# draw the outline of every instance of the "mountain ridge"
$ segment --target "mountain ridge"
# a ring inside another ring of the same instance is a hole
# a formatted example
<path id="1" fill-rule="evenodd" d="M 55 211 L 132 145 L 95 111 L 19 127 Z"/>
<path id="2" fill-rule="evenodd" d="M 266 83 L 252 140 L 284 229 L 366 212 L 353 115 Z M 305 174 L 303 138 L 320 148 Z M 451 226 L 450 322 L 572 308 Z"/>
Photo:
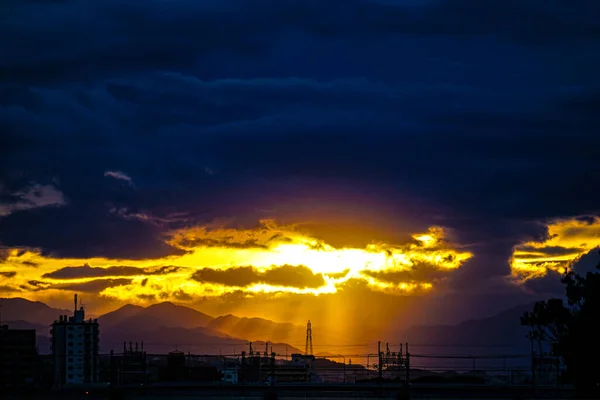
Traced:
<path id="1" fill-rule="evenodd" d="M 180 347 L 180 350 L 199 352 L 239 352 L 248 348 L 248 342 L 253 342 L 257 351 L 267 342 L 273 343 L 276 352 L 301 352 L 293 343 L 305 343 L 305 328 L 291 323 L 281 323 L 258 317 L 240 317 L 230 314 L 214 317 L 186 306 L 165 302 L 144 307 L 128 304 L 97 317 L 101 327 L 101 350 L 120 349 L 124 341 L 145 342 L 147 351 L 165 352 Z M 526 335 L 527 329 L 520 325 L 519 319 L 523 312 L 532 309 L 532 302 L 513 307 L 485 318 L 469 319 L 454 325 L 414 325 L 396 334 L 420 353 L 428 351 L 428 346 L 434 348 L 454 347 L 459 348 L 505 346 L 505 351 L 516 351 L 520 353 L 529 345 Z M 43 303 L 19 299 L 2 299 L 10 303 L 11 316 L 18 316 L 11 324 L 21 327 L 32 326 L 38 328 L 49 325 L 62 314 L 72 314 L 69 310 L 55 309 Z M 331 350 L 323 348 L 319 351 L 324 354 Z M 11 321 L 5 317 L 5 322 Z"/>
<path id="2" fill-rule="evenodd" d="M 413 326 L 403 331 L 401 335 L 406 342 L 413 343 L 412 347 L 445 346 L 480 348 L 485 349 L 500 348 L 521 353 L 529 348 L 529 341 L 526 336 L 528 328 L 520 325 L 520 318 L 524 312 L 532 310 L 533 302 L 512 307 L 489 317 L 478 319 L 470 319 L 454 325 L 423 325 Z"/>
<path id="3" fill-rule="evenodd" d="M 115 329 L 120 326 L 129 325 L 145 326 L 148 329 L 156 326 L 173 327 L 182 327 L 190 329 L 200 327 L 204 327 L 215 318 L 194 309 L 169 302 L 155 303 L 147 307 L 136 306 L 128 304 L 118 309 L 102 315 L 98 317 L 98 322 L 107 328 Z"/>

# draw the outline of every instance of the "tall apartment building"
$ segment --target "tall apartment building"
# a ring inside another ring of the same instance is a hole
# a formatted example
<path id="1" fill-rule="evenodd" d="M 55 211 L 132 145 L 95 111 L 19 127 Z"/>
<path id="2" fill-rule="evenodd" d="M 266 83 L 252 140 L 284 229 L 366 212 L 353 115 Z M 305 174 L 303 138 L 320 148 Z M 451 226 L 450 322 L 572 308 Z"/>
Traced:
<path id="1" fill-rule="evenodd" d="M 36 346 L 36 331 L 33 329 L 11 329 L 6 325 L 0 325 L 0 391 L 5 388 L 30 386 L 33 385 L 36 374 L 37 351 Z"/>
<path id="2" fill-rule="evenodd" d="M 98 364 L 99 358 L 99 325 L 97 320 L 85 320 L 85 312 L 83 306 L 78 307 L 76 294 L 74 298 L 75 308 L 73 317 L 62 316 L 52 324 L 51 332 L 52 342 L 52 352 L 54 368 L 54 386 L 77 385 L 98 382 L 99 372 Z"/>

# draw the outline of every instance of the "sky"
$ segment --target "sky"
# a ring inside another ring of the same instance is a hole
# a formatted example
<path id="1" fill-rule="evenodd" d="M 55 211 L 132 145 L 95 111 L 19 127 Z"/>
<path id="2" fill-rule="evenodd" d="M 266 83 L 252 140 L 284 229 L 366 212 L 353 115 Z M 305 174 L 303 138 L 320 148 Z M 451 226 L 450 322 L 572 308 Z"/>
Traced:
<path id="1" fill-rule="evenodd" d="M 600 244 L 598 189 L 600 131 L 600 3 L 594 0 L 217 0 L 54 0 L 3 1 L 0 21 L 0 49 L 0 296 L 39 300 L 55 306 L 70 306 L 73 293 L 79 293 L 91 313 L 99 314 L 128 303 L 143 305 L 170 300 L 215 315 L 230 313 L 292 322 L 382 328 L 420 323 L 452 323 L 561 293 L 559 278 L 564 269 L 593 270 Z"/>

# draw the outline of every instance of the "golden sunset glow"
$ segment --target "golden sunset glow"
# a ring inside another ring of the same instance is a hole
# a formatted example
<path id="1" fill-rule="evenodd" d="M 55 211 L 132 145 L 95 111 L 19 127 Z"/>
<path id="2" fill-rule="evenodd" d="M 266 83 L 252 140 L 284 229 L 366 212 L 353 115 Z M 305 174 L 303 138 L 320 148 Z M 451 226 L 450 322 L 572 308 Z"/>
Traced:
<path id="1" fill-rule="evenodd" d="M 458 250 L 449 243 L 442 228 L 434 227 L 423 233 L 413 235 L 413 240 L 405 244 L 372 243 L 363 248 L 337 248 L 299 231 L 293 226 L 279 226 L 273 220 L 262 221 L 256 229 L 215 228 L 205 226 L 173 231 L 164 240 L 175 249 L 185 250 L 185 254 L 161 259 L 133 260 L 118 260 L 101 258 L 79 259 L 64 259 L 45 257 L 33 250 L 12 249 L 0 264 L 0 292 L 5 295 L 40 299 L 55 291 L 85 291 L 98 293 L 103 297 L 130 303 L 148 303 L 167 300 L 185 302 L 200 297 L 214 297 L 229 293 L 242 292 L 250 296 L 255 293 L 317 295 L 335 293 L 351 281 L 364 282 L 371 290 L 395 294 L 405 294 L 433 290 L 437 281 L 472 257 L 471 253 Z"/>
<path id="2" fill-rule="evenodd" d="M 548 226 L 548 240 L 541 242 L 528 242 L 520 245 L 515 248 L 511 262 L 513 275 L 519 279 L 526 280 L 545 276 L 549 270 L 564 273 L 574 261 L 583 255 L 600 246 L 600 219 L 596 218 L 588 219 L 564 219 L 551 222 Z"/>

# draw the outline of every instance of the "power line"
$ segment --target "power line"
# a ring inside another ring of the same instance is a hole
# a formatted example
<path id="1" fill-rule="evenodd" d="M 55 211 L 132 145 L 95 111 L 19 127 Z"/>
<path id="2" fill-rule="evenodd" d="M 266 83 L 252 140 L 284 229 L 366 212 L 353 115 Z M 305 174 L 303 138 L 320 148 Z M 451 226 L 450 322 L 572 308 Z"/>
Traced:
<path id="1" fill-rule="evenodd" d="M 456 348 L 502 348 L 517 347 L 528 348 L 530 345 L 518 344 L 497 344 L 483 345 L 461 344 L 415 344 L 409 343 L 411 348 L 418 347 Z M 189 342 L 185 343 L 177 342 L 178 345 L 195 346 L 199 345 L 214 346 L 229 346 L 244 345 L 248 343 L 247 341 L 232 339 L 227 339 L 235 342 L 236 343 L 218 342 Z M 364 344 L 313 344 L 313 347 L 329 347 L 333 348 L 348 347 L 375 347 L 377 343 L 368 343 Z M 251 342 L 268 342 L 274 345 L 285 345 L 295 347 L 299 349 L 304 345 L 300 344 L 281 342 L 277 342 L 270 340 L 257 340 Z M 174 345 L 176 342 L 149 342 L 145 341 L 144 343 L 150 345 Z M 402 344 L 390 344 L 390 346 L 396 347 L 400 347 Z"/>
<path id="2" fill-rule="evenodd" d="M 472 355 L 474 356 L 468 355 L 428 355 L 410 354 L 410 358 L 419 358 L 442 359 L 470 359 L 468 360 L 475 359 L 501 359 L 524 358 L 531 358 L 531 354 L 515 355 L 490 355 L 478 356 Z"/>

